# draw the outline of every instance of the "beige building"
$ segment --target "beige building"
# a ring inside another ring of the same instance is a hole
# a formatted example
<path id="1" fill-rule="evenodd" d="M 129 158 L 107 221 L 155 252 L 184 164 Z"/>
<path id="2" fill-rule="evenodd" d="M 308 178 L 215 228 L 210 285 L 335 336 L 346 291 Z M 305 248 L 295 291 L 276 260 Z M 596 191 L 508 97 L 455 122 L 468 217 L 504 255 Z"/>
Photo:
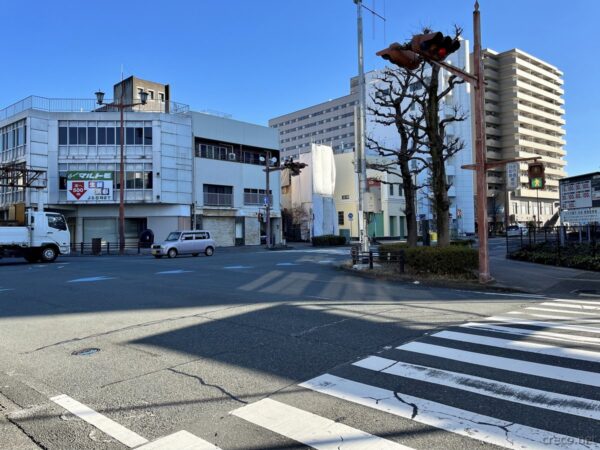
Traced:
<path id="1" fill-rule="evenodd" d="M 546 189 L 538 191 L 528 188 L 527 161 L 520 164 L 520 186 L 514 191 L 507 193 L 505 186 L 505 169 L 488 170 L 488 221 L 499 229 L 506 220 L 510 223 L 524 223 L 535 221 L 544 225 L 558 210 L 559 193 L 558 180 L 566 176 L 564 126 L 563 73 L 555 67 L 518 49 L 514 49 L 500 53 L 487 49 L 483 51 L 486 86 L 485 100 L 486 118 L 486 140 L 488 161 L 539 156 L 545 165 Z M 538 201 L 541 207 L 538 213 Z"/>
<path id="2" fill-rule="evenodd" d="M 377 171 L 368 168 L 367 173 L 370 189 L 380 201 L 379 202 L 381 211 L 372 214 L 368 229 L 368 235 L 380 237 L 406 237 L 406 220 L 404 211 L 405 201 L 400 177 Z M 354 169 L 354 153 L 341 153 L 335 155 L 336 179 L 334 197 L 338 219 L 339 231 L 341 235 L 358 237 L 358 213 L 357 178 Z M 353 220 L 348 219 L 350 213 Z"/>

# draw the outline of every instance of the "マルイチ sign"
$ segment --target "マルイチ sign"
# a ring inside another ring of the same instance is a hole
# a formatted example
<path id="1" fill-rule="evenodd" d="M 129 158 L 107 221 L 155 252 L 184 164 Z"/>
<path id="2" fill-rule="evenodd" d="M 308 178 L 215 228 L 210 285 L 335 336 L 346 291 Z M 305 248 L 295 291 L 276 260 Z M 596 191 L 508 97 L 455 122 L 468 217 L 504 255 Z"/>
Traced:
<path id="1" fill-rule="evenodd" d="M 113 201 L 113 172 L 105 171 L 71 171 L 67 173 L 67 200 L 80 202 L 85 201 L 100 202 Z"/>

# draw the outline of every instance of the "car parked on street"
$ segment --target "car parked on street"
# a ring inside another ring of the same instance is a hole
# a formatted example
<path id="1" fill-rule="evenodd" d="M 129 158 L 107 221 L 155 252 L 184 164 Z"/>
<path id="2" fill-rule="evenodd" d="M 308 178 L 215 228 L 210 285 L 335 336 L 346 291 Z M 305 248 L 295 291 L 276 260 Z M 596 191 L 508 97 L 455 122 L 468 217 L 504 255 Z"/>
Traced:
<path id="1" fill-rule="evenodd" d="M 165 241 L 159 244 L 153 244 L 151 248 L 152 255 L 156 258 L 162 258 L 162 256 L 166 256 L 170 258 L 174 258 L 179 255 L 187 255 L 198 256 L 201 252 L 208 256 L 213 256 L 216 245 L 214 240 L 212 239 L 209 231 L 199 230 L 184 230 L 182 231 L 175 231 L 170 233 Z"/>
<path id="2" fill-rule="evenodd" d="M 511 225 L 507 227 L 506 232 L 507 236 L 510 237 L 517 236 L 521 236 L 521 235 L 525 236 L 529 233 L 527 227 L 519 225 Z"/>

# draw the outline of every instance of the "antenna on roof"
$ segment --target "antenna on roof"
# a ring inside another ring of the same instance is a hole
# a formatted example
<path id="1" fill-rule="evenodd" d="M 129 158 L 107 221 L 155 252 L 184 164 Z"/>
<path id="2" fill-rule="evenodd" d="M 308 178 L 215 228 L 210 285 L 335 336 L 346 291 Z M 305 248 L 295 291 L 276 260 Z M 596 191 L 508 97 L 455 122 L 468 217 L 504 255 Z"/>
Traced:
<path id="1" fill-rule="evenodd" d="M 361 7 L 372 13 L 373 27 L 372 31 L 374 40 L 375 36 L 375 17 L 380 18 L 383 22 L 384 26 L 383 30 L 384 38 L 384 42 L 387 42 L 386 33 L 386 23 L 385 10 L 386 0 L 383 1 L 383 16 L 375 11 L 375 0 L 372 0 L 372 7 L 370 8 L 366 6 L 361 2 Z"/>

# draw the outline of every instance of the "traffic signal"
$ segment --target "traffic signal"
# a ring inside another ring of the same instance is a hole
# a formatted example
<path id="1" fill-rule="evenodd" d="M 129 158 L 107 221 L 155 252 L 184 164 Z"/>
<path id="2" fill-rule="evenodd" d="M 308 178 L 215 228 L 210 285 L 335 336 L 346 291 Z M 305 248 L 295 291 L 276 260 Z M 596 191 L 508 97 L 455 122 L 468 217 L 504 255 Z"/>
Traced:
<path id="1" fill-rule="evenodd" d="M 543 163 L 531 163 L 528 167 L 529 188 L 534 189 L 544 189 L 545 185 L 545 171 Z"/>
<path id="2" fill-rule="evenodd" d="M 283 165 L 286 169 L 290 170 L 290 172 L 291 176 L 295 176 L 299 175 L 302 169 L 308 166 L 306 165 L 308 164 L 293 161 L 293 157 L 291 157 L 285 161 Z"/>
<path id="3" fill-rule="evenodd" d="M 389 47 L 377 52 L 376 55 L 381 57 L 400 67 L 405 68 L 409 70 L 413 70 L 418 68 L 421 62 L 419 55 L 403 46 L 398 43 L 392 43 Z"/>
<path id="4" fill-rule="evenodd" d="M 423 56 L 424 58 L 435 61 L 443 61 L 446 57 L 460 48 L 460 42 L 457 38 L 453 38 L 449 36 L 445 36 L 440 32 L 422 34 L 413 36 L 410 46 L 413 52 L 415 52 Z"/>

